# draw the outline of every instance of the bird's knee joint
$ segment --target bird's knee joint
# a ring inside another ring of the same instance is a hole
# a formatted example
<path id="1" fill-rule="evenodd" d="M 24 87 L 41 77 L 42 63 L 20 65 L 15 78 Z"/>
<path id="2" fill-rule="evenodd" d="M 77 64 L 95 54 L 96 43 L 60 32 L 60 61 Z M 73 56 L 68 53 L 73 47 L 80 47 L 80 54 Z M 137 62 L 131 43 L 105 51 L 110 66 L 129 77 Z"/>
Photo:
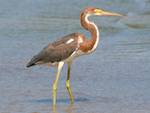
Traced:
<path id="1" fill-rule="evenodd" d="M 53 90 L 57 90 L 57 85 L 53 84 Z"/>
<path id="2" fill-rule="evenodd" d="M 70 86 L 70 81 L 68 79 L 66 82 L 66 87 L 69 88 Z"/>

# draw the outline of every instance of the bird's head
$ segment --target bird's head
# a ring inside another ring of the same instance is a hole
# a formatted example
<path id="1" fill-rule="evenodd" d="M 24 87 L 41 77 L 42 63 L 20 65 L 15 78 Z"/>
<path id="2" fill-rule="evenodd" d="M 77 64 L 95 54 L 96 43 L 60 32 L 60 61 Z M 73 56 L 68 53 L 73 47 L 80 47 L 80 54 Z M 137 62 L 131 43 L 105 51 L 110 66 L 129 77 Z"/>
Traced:
<path id="1" fill-rule="evenodd" d="M 105 11 L 101 9 L 93 7 L 88 7 L 84 9 L 83 13 L 86 15 L 92 15 L 105 16 L 123 16 L 120 14 L 111 12 Z"/>

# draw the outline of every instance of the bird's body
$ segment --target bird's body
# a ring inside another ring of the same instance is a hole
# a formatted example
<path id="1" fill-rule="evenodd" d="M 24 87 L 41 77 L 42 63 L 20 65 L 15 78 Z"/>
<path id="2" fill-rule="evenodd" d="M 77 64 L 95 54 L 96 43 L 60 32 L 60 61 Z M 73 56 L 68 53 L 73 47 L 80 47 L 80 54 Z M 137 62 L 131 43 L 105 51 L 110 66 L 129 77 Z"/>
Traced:
<path id="1" fill-rule="evenodd" d="M 80 54 L 79 49 L 78 49 L 80 45 L 83 41 L 82 37 L 81 39 L 81 34 L 77 33 L 73 33 L 71 34 L 70 34 L 62 38 L 61 39 L 49 44 L 44 48 L 43 49 L 41 52 L 34 56 L 28 64 L 27 67 L 28 67 L 38 64 L 43 64 L 47 63 L 53 66 L 58 65 L 59 62 L 62 61 L 67 62 L 71 62 L 74 58 Z"/>
<path id="2" fill-rule="evenodd" d="M 78 33 L 73 33 L 66 36 L 54 42 L 47 45 L 43 50 L 33 57 L 29 63 L 27 64 L 27 68 L 28 67 L 40 64 L 49 64 L 52 66 L 57 66 L 58 68 L 56 79 L 53 85 L 53 105 L 57 104 L 56 103 L 56 98 L 57 84 L 60 74 L 62 68 L 64 63 L 67 63 L 68 65 L 68 74 L 66 82 L 66 86 L 72 103 L 74 99 L 73 100 L 72 92 L 70 86 L 70 67 L 73 60 L 75 58 L 81 55 L 92 53 L 96 48 L 98 44 L 99 40 L 99 32 L 98 28 L 95 23 L 89 21 L 88 18 L 89 16 L 94 15 L 98 15 L 103 16 L 101 15 L 112 16 L 120 16 L 120 14 L 106 12 L 97 8 L 89 7 L 82 11 L 80 16 L 81 24 L 83 27 L 91 33 L 91 37 L 92 38 L 88 39 L 82 34 Z"/>

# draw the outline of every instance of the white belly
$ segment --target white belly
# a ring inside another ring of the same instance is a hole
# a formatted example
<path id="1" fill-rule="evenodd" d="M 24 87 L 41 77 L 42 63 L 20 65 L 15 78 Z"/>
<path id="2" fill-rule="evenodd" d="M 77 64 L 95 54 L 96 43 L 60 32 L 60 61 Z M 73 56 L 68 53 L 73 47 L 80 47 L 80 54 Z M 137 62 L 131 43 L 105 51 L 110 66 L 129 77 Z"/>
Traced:
<path id="1" fill-rule="evenodd" d="M 80 56 L 86 54 L 80 50 L 76 50 L 78 51 L 73 52 L 71 56 L 64 60 L 65 63 L 71 62 L 76 58 Z"/>

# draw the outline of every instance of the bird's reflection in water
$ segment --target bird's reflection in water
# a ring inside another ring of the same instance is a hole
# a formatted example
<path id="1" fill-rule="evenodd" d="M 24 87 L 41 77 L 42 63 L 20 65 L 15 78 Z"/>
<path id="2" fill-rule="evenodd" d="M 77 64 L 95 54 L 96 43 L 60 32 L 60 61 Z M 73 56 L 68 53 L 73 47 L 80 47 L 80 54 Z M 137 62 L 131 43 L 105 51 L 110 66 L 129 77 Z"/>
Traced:
<path id="1" fill-rule="evenodd" d="M 66 113 L 73 113 L 74 107 L 73 103 L 72 105 L 71 103 L 70 106 L 69 104 L 65 110 Z M 52 108 L 53 113 L 59 113 L 57 109 L 57 106 L 55 105 L 53 105 Z"/>

